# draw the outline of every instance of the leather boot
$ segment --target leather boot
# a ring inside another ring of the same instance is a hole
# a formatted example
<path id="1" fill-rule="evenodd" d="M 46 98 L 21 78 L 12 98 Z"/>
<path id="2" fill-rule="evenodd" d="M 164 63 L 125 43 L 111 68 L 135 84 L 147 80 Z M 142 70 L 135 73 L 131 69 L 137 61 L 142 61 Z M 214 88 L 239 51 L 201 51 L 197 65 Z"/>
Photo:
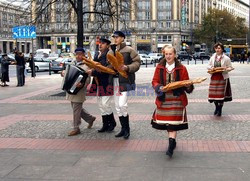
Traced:
<path id="1" fill-rule="evenodd" d="M 108 115 L 104 115 L 103 117 L 102 115 L 102 120 L 103 124 L 102 128 L 97 131 L 99 132 L 103 132 L 107 131 L 109 127 L 108 122 Z"/>
<path id="2" fill-rule="evenodd" d="M 109 128 L 108 126 L 107 132 L 112 132 L 116 126 L 116 123 L 113 113 L 109 115 L 108 116 L 108 122 Z"/>
<path id="3" fill-rule="evenodd" d="M 221 105 L 218 105 L 218 111 L 217 116 L 219 116 L 219 118 L 222 114 L 222 110 L 223 104 L 219 104 Z"/>
<path id="4" fill-rule="evenodd" d="M 215 107 L 214 115 L 217 115 L 218 113 L 218 104 L 219 103 L 215 102 L 214 101 Z"/>
<path id="5" fill-rule="evenodd" d="M 125 130 L 124 119 L 123 121 L 124 117 L 122 116 L 120 116 L 119 119 L 121 126 L 121 130 L 117 135 L 116 133 L 115 137 L 120 137 L 124 136 L 125 132 Z"/>
<path id="6" fill-rule="evenodd" d="M 124 139 L 128 139 L 130 135 L 130 131 L 129 120 L 129 115 L 128 115 L 122 119 L 124 119 L 125 130 L 124 128 L 124 136 L 123 134 Z"/>
<path id="7" fill-rule="evenodd" d="M 167 155 L 171 158 L 174 152 L 174 150 L 176 146 L 176 142 L 174 138 L 169 138 L 169 144 L 168 149 L 166 153 L 166 155 Z"/>

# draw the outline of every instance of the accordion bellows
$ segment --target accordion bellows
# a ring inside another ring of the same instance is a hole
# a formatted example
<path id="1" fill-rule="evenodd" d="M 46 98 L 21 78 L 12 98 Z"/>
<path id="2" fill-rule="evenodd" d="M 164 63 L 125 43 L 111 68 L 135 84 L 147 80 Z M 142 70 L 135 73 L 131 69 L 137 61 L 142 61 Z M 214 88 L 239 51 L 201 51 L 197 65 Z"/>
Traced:
<path id="1" fill-rule="evenodd" d="M 83 63 L 84 63 L 90 68 L 96 69 L 104 73 L 113 74 L 113 75 L 117 73 L 116 72 L 110 68 L 106 67 L 102 65 L 100 65 L 102 64 L 93 60 L 91 55 L 88 51 L 88 59 L 84 57 L 83 59 Z"/>
<path id="2" fill-rule="evenodd" d="M 208 78 L 197 78 L 193 80 L 186 80 L 173 82 L 168 84 L 162 88 L 162 91 L 167 91 L 183 87 L 187 85 L 193 84 L 197 84 L 202 82 L 206 80 Z"/>
<path id="3" fill-rule="evenodd" d="M 80 88 L 75 86 L 80 82 L 81 84 L 85 84 L 86 80 L 88 76 L 88 74 L 82 69 L 73 65 L 67 65 L 65 72 L 65 74 L 63 78 L 62 85 L 62 90 L 64 90 L 68 93 L 70 94 L 74 94 L 74 95 L 78 93 L 82 87 Z"/>

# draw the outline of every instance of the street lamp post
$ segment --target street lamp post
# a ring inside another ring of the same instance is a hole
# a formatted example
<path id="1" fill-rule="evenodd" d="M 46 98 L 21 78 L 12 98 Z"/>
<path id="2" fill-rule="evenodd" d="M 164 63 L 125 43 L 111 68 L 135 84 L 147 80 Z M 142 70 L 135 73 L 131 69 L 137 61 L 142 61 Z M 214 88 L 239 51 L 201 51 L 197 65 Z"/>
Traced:
<path id="1" fill-rule="evenodd" d="M 224 18 L 220 18 L 216 20 L 216 42 L 214 43 L 217 43 L 219 39 L 219 20 L 220 22 L 223 21 Z"/>

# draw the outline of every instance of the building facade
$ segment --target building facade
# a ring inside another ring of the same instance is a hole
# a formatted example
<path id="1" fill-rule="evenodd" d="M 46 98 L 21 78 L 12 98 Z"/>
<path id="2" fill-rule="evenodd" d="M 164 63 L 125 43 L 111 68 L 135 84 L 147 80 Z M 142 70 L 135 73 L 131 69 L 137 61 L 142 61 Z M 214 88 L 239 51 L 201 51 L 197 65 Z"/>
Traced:
<path id="1" fill-rule="evenodd" d="M 249 26 L 249 5 L 244 2 L 245 1 L 237 0 L 218 0 L 214 1 L 215 8 L 219 9 L 220 10 L 226 9 L 227 11 L 236 16 L 247 19 L 246 20 L 246 26 Z"/>
<path id="2" fill-rule="evenodd" d="M 27 13 L 27 10 L 19 6 L 10 5 L 9 3 L 4 3 L 0 2 L 0 53 L 10 53 L 14 51 L 14 49 L 16 49 L 25 53 L 27 53 L 31 52 L 32 47 L 31 46 L 31 40 L 29 39 L 13 39 L 12 36 L 13 35 L 12 30 L 13 27 L 23 25 L 27 25 L 30 21 L 30 13 Z"/>
<path id="3" fill-rule="evenodd" d="M 236 1 L 222 0 L 218 1 L 210 0 L 123 0 L 121 7 L 128 7 L 126 8 L 121 8 L 116 12 L 120 12 L 120 22 L 114 22 L 114 27 L 108 23 L 103 25 L 105 31 L 96 31 L 97 22 L 98 18 L 93 14 L 84 14 L 84 48 L 94 51 L 96 44 L 96 39 L 100 36 L 110 36 L 114 29 L 118 29 L 127 32 L 126 43 L 140 52 L 159 52 L 165 44 L 173 44 L 178 50 L 192 46 L 193 38 L 193 30 L 197 25 L 201 24 L 203 18 L 210 8 L 229 8 L 223 6 L 225 2 L 232 6 L 234 10 L 238 8 L 240 10 L 233 13 L 238 16 L 242 16 L 246 15 L 242 12 L 242 7 L 250 8 L 240 1 Z M 37 47 L 42 48 L 51 48 L 52 52 L 73 51 L 76 47 L 76 35 L 77 29 L 76 18 L 76 14 L 67 0 L 60 0 L 50 6 L 38 19 L 37 24 Z M 83 0 L 83 9 L 87 11 L 93 10 L 95 0 Z M 33 19 L 37 18 L 35 11 L 41 4 L 41 0 L 33 1 L 32 8 L 32 17 Z M 228 9 L 231 13 L 232 9 Z M 248 13 L 245 17 L 249 17 Z M 101 4 L 103 8 L 105 5 Z"/>

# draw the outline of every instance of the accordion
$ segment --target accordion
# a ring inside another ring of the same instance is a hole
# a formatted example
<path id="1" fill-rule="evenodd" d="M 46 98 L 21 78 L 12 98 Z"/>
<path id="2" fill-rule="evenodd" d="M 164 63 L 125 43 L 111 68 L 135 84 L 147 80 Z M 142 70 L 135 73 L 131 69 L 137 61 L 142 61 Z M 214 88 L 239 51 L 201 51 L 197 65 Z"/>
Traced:
<path id="1" fill-rule="evenodd" d="M 85 84 L 85 82 L 88 76 L 88 74 L 82 69 L 73 65 L 67 65 L 62 83 L 62 90 L 65 90 L 67 93 L 76 95 L 82 87 L 76 87 L 78 83 Z"/>

